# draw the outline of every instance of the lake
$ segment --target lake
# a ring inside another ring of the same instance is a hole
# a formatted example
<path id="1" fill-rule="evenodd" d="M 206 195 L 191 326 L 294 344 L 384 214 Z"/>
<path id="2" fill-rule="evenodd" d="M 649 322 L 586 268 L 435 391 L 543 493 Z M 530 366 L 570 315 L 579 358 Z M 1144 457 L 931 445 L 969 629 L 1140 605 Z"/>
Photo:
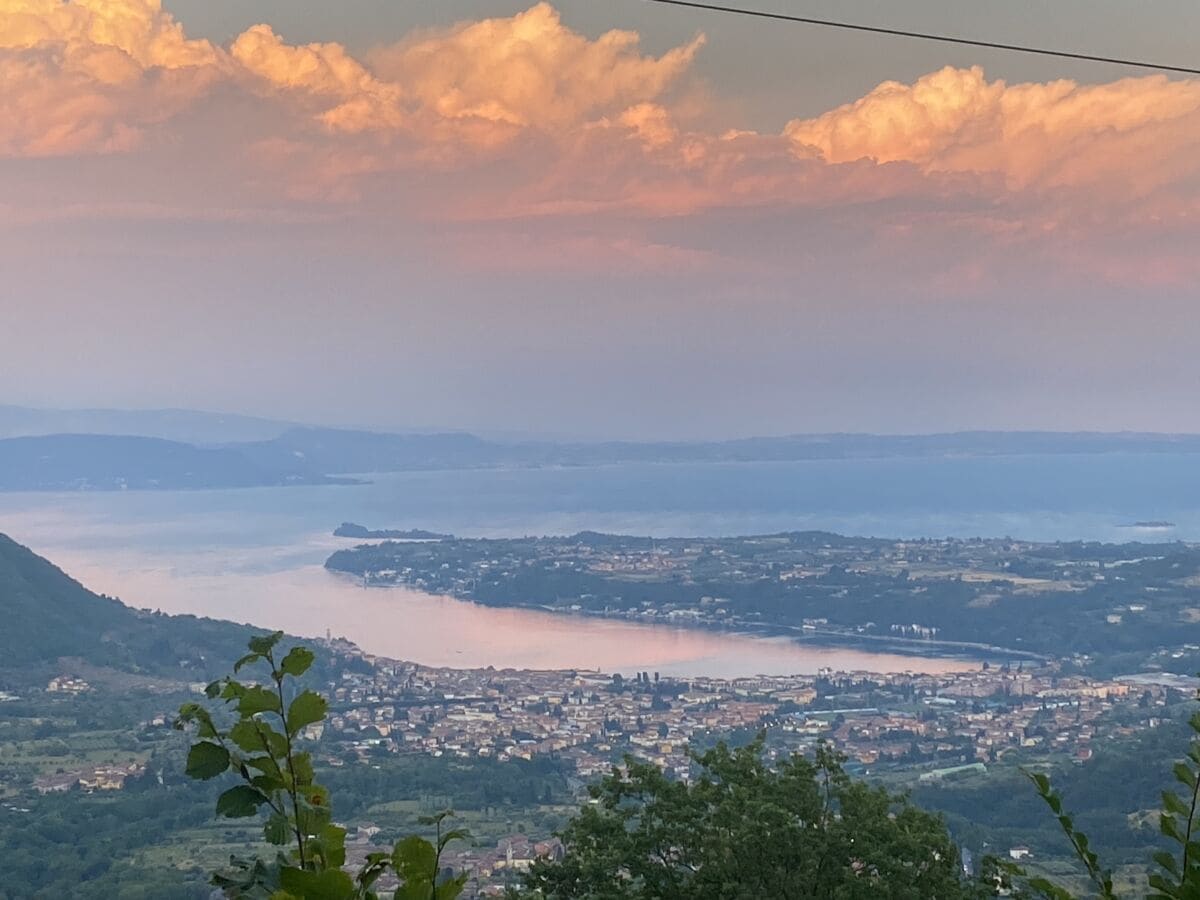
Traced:
<path id="1" fill-rule="evenodd" d="M 313 636 L 331 629 L 375 653 L 434 665 L 597 668 L 606 671 L 656 670 L 666 674 L 744 675 L 812 672 L 825 665 L 840 670 L 935 671 L 970 665 L 962 661 L 917 658 L 686 629 L 563 616 L 526 610 L 498 610 L 400 589 L 364 589 L 320 567 L 331 551 L 355 543 L 331 537 L 342 520 L 374 527 L 423 528 L 465 536 L 566 534 L 585 529 L 652 535 L 726 535 L 809 529 L 888 537 L 1009 536 L 1039 540 L 1200 540 L 1200 471 L 1196 457 L 1180 454 L 1113 454 L 1109 455 L 738 464 L 632 465 L 580 468 L 400 473 L 372 477 L 372 484 L 215 491 L 39 494 L 0 494 L 0 530 L 31 546 L 92 588 L 137 606 L 226 618 Z M 1175 523 L 1167 530 L 1131 529 L 1132 523 L 1155 520 Z"/>

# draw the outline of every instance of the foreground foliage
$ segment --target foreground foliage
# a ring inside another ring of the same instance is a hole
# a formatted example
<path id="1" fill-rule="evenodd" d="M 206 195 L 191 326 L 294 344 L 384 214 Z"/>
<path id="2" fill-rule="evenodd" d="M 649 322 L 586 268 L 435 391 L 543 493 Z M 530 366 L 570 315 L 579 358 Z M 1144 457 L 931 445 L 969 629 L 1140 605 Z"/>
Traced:
<path id="1" fill-rule="evenodd" d="M 827 746 L 819 749 L 813 761 L 796 755 L 772 767 L 765 761 L 761 739 L 739 749 L 720 746 L 694 758 L 698 777 L 690 784 L 668 779 L 657 767 L 628 758 L 623 769 L 591 788 L 593 800 L 562 834 L 567 850 L 564 860 L 537 862 L 528 876 L 523 896 L 562 900 L 746 900 L 769 897 L 832 900 L 958 900 L 995 895 L 994 888 L 961 878 L 958 850 L 939 818 L 910 805 L 901 797 L 850 779 L 842 770 L 842 758 Z"/>
<path id="2" fill-rule="evenodd" d="M 1185 758 L 1173 764 L 1173 774 L 1178 787 L 1161 792 L 1162 806 L 1158 816 L 1160 831 L 1176 849 L 1156 852 L 1153 858 L 1159 870 L 1149 877 L 1150 890 L 1144 900 L 1200 900 L 1200 711 L 1189 718 L 1192 737 Z M 1027 773 L 1039 795 L 1055 816 L 1076 857 L 1085 870 L 1097 896 L 1103 900 L 1122 900 L 1114 888 L 1111 870 L 1102 865 L 1097 853 L 1092 849 L 1087 835 L 1076 826 L 1074 820 L 1065 810 L 1062 796 L 1053 787 L 1048 777 L 1041 773 Z M 1024 880 L 1034 895 L 1049 900 L 1075 900 L 1069 892 L 1041 878 Z M 1015 867 L 1009 867 L 1009 872 L 1020 880 L 1024 874 Z"/>
<path id="3" fill-rule="evenodd" d="M 224 791 L 216 802 L 217 815 L 232 819 L 265 815 L 264 840 L 280 849 L 273 860 L 233 857 L 229 870 L 214 874 L 212 881 L 229 898 L 269 898 L 273 900 L 373 900 L 375 883 L 390 870 L 403 881 L 397 896 L 407 900 L 452 900 L 460 894 L 467 876 L 440 878 L 440 860 L 447 843 L 467 836 L 461 829 L 442 829 L 448 812 L 427 819 L 436 832 L 435 843 L 413 835 L 398 842 L 391 852 L 374 852 L 354 876 L 344 870 L 346 829 L 332 821 L 329 792 L 315 780 L 311 754 L 300 749 L 304 730 L 325 720 L 327 701 L 313 690 L 298 690 L 294 683 L 310 669 L 316 657 L 305 647 L 294 647 L 281 657 L 276 651 L 282 632 L 250 640 L 248 653 L 235 663 L 234 675 L 249 665 L 267 668 L 267 677 L 260 683 L 243 683 L 230 675 L 207 686 L 209 700 L 224 700 L 231 723 L 226 727 L 203 704 L 189 703 L 181 708 L 177 727 L 193 726 L 199 740 L 188 750 L 187 775 L 203 781 L 233 774 L 238 782 Z"/>

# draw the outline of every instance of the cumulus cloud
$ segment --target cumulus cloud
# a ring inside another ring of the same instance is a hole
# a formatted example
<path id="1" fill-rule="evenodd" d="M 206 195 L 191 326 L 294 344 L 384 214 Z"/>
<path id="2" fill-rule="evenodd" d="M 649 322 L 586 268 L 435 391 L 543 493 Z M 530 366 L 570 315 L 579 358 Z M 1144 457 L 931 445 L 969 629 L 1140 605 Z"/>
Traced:
<path id="1" fill-rule="evenodd" d="M 425 30 L 360 58 L 338 43 L 291 44 L 268 24 L 254 25 L 225 47 L 191 38 L 157 0 L 0 0 L 0 156 L 58 156 L 124 152 L 143 145 L 156 127 L 214 143 L 202 156 L 211 181 L 260 204 L 342 204 L 356 216 L 418 216 L 450 222 L 570 221 L 578 253 L 625 247 L 624 238 L 597 238 L 602 222 L 695 219 L 733 214 L 760 218 L 817 212 L 861 219 L 854 240 L 896 242 L 913 233 L 972 233 L 981 244 L 1011 244 L 1049 235 L 1081 247 L 1104 226 L 1149 235 L 1155 228 L 1200 220 L 1200 82 L 1149 76 L 1087 86 L 1069 81 L 1017 84 L 987 79 L 981 69 L 942 68 L 909 84 L 887 81 L 857 100 L 771 133 L 696 127 L 717 118 L 718 105 L 699 110 L 692 73 L 702 36 L 660 54 L 645 53 L 635 32 L 615 30 L 593 37 L 571 30 L 545 1 L 517 14 Z M 645 259 L 695 259 L 685 241 L 648 238 Z M 159 153 L 178 154 L 179 141 L 163 140 Z"/>
<path id="2" fill-rule="evenodd" d="M 656 58 L 639 53 L 639 34 L 615 29 L 592 40 L 565 27 L 555 9 L 544 1 L 515 16 L 461 24 L 447 30 L 425 34 L 378 52 L 373 60 L 381 74 L 402 85 L 417 104 L 447 119 L 475 118 L 513 126 L 561 130 L 658 99 L 688 70 L 705 39 L 701 36 Z"/>
<path id="3" fill-rule="evenodd" d="M 230 48 L 234 59 L 271 88 L 324 105 L 317 118 L 331 130 L 346 132 L 405 130 L 411 138 L 430 143 L 455 142 L 497 147 L 529 129 L 558 134 L 608 115 L 633 117 L 655 132 L 646 131 L 647 140 L 661 140 L 666 124 L 647 119 L 652 104 L 686 73 L 703 41 L 702 36 L 657 58 L 639 53 L 639 35 L 628 31 L 610 31 L 593 40 L 567 28 L 551 5 L 542 2 L 515 16 L 464 23 L 420 35 L 377 51 L 367 65 L 333 42 L 290 46 L 264 24 L 243 33 Z"/>
<path id="4" fill-rule="evenodd" d="M 175 69 L 210 65 L 216 61 L 217 53 L 208 41 L 187 39 L 181 25 L 162 9 L 160 0 L 3 0 L 0 4 L 0 47 L 11 50 L 58 46 L 91 58 L 98 49 L 107 48 L 122 53 L 139 67 Z M 105 61 L 113 64 L 114 57 Z"/>
<path id="5" fill-rule="evenodd" d="M 945 68 L 908 84 L 885 82 L 860 99 L 811 119 L 790 121 L 784 131 L 800 153 L 815 152 L 829 164 L 865 159 L 880 163 L 902 161 L 914 163 L 926 171 L 963 172 L 1001 176 L 1008 187 L 1082 185 L 1141 171 L 1148 160 L 1163 160 L 1181 152 L 1194 159 L 1192 149 L 1200 135 L 1200 81 L 1172 81 L 1163 76 L 1126 79 L 1107 84 L 1083 85 L 1070 81 L 1008 85 L 1003 81 L 987 81 L 981 68 Z"/>
<path id="6" fill-rule="evenodd" d="M 212 84 L 222 53 L 206 41 L 187 39 L 180 24 L 161 8 L 159 0 L 0 0 L 0 115 L 0 156 L 44 156 L 127 150 L 137 143 L 145 126 L 171 117 Z"/>
<path id="7" fill-rule="evenodd" d="M 336 103 L 320 113 L 319 119 L 332 129 L 354 132 L 377 128 L 394 128 L 404 123 L 405 117 L 401 106 L 402 92 L 398 86 L 378 79 L 337 43 L 313 43 L 301 46 L 287 45 L 268 25 L 257 25 L 240 35 L 233 44 L 231 50 L 233 57 L 250 72 L 270 85 L 281 90 L 309 95 L 320 100 L 332 99 Z"/>

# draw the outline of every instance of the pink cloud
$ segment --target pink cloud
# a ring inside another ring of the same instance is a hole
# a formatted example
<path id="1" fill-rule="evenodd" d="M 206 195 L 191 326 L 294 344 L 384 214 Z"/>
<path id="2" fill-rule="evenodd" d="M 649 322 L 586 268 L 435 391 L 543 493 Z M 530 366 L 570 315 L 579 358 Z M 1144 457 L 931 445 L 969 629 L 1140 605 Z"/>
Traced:
<path id="1" fill-rule="evenodd" d="M 593 38 L 571 30 L 544 1 L 518 14 L 421 31 L 360 59 L 336 42 L 291 45 L 268 25 L 255 25 L 224 48 L 190 37 L 157 0 L 0 0 L 0 156 L 30 157 L 120 154 L 145 146 L 147 134 L 162 132 L 163 166 L 171 165 L 172 140 L 206 115 L 192 133 L 220 145 L 211 162 L 230 195 L 212 202 L 229 209 L 251 184 L 255 208 L 324 205 L 363 219 L 398 217 L 455 226 L 514 223 L 513 259 L 530 260 L 538 247 L 556 243 L 558 259 L 618 259 L 665 270 L 738 257 L 762 261 L 756 242 L 734 234 L 720 252 L 679 234 L 661 239 L 649 225 L 634 236 L 614 236 L 614 222 L 656 223 L 663 232 L 686 220 L 699 236 L 730 215 L 800 222 L 822 215 L 847 237 L 881 253 L 965 234 L 999 259 L 1021 247 L 1061 248 L 1076 261 L 1104 235 L 1104 267 L 1115 278 L 1186 278 L 1191 271 L 1175 249 L 1145 256 L 1145 241 L 1165 228 L 1191 234 L 1200 207 L 1200 82 L 1147 76 L 1094 85 L 990 82 L 979 68 L 944 68 L 909 83 L 884 82 L 862 97 L 812 118 L 792 120 L 777 134 L 694 127 L 715 114 L 698 115 L 692 73 L 703 35 L 656 56 L 643 51 L 636 32 L 613 30 Z M 573 238 L 524 246 L 519 236 L 530 228 L 550 230 L 567 222 Z M 983 261 L 964 278 L 942 273 L 941 284 L 982 283 L 990 264 Z"/>
<path id="2" fill-rule="evenodd" d="M 906 160 L 930 172 L 943 171 L 1001 175 L 1010 189 L 1079 187 L 1118 180 L 1128 190 L 1132 174 L 1135 188 L 1145 190 L 1161 184 L 1161 165 L 1200 167 L 1193 149 L 1200 136 L 1200 81 L 1172 81 L 1160 75 L 1096 85 L 1080 85 L 1070 81 L 1009 85 L 1002 81 L 987 81 L 981 68 L 957 69 L 948 67 L 918 79 L 913 85 L 886 81 L 864 97 L 812 119 L 790 121 L 784 132 L 801 154 L 814 151 L 829 164 L 866 159 L 881 163 Z M 1154 175 L 1141 177 L 1148 167 Z M 1145 167 L 1151 159 L 1159 165 Z"/>
<path id="3" fill-rule="evenodd" d="M 68 4 L 55 0 L 0 0 L 0 84 L 0 156 L 43 156 L 123 152 L 137 145 L 145 128 L 171 118 L 205 92 L 216 78 L 223 54 L 207 42 L 187 39 L 180 25 L 153 0 L 77 0 Z"/>

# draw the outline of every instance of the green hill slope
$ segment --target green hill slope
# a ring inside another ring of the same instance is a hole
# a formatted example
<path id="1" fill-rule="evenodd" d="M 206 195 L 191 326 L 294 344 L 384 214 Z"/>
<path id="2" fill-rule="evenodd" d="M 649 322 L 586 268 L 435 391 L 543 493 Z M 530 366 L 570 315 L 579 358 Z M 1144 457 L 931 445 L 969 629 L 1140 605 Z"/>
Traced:
<path id="1" fill-rule="evenodd" d="M 159 676 L 173 676 L 185 680 L 200 680 L 223 671 L 242 651 L 251 629 L 245 626 L 189 616 L 169 616 L 130 609 L 114 599 L 94 594 L 48 561 L 0 533 L 0 672 L 9 683 L 40 678 L 46 668 L 54 667 L 61 657 L 78 658 L 92 665 Z"/>

